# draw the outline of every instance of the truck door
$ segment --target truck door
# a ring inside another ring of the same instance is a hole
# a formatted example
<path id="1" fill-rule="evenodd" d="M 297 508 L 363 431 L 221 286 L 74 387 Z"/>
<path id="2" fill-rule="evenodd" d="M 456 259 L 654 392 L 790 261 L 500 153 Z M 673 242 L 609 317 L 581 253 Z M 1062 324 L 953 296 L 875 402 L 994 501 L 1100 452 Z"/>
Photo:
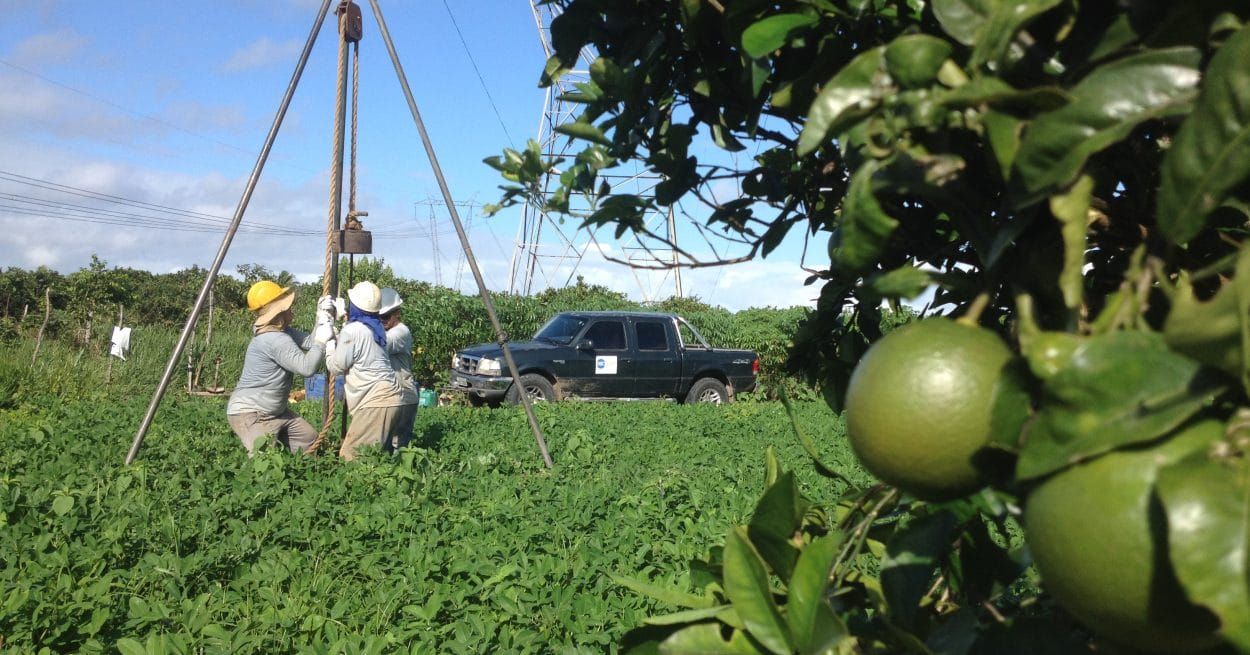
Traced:
<path id="1" fill-rule="evenodd" d="M 634 393 L 639 397 L 662 397 L 675 395 L 681 372 L 681 365 L 677 351 L 677 343 L 672 332 L 672 321 L 659 318 L 653 319 L 634 318 L 633 322 L 635 351 L 634 358 Z"/>
<path id="2" fill-rule="evenodd" d="M 591 342 L 591 348 L 578 347 L 577 351 L 579 376 L 572 382 L 576 394 L 588 397 L 633 397 L 634 360 L 626 335 L 624 318 L 602 318 L 594 321 L 582 335 L 580 342 Z"/>

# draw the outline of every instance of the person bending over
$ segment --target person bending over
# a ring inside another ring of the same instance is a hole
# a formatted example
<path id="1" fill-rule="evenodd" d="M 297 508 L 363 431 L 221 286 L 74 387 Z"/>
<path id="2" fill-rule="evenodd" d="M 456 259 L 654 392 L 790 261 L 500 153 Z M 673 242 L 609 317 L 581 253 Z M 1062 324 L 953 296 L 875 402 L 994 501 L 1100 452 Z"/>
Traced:
<path id="1" fill-rule="evenodd" d="M 349 414 L 351 418 L 339 455 L 349 461 L 355 458 L 357 448 L 363 445 L 383 446 L 396 431 L 403 401 L 401 387 L 386 351 L 386 335 L 379 316 L 381 290 L 372 282 L 362 281 L 348 291 L 348 321 L 340 331 L 337 341 L 330 341 L 326 350 L 327 369 L 334 375 L 345 374 L 344 389 Z"/>
<path id="2" fill-rule="evenodd" d="M 247 293 L 248 308 L 254 311 L 253 336 L 246 351 L 242 373 L 229 400 L 226 411 L 229 424 L 251 457 L 262 439 L 268 436 L 292 452 L 304 451 L 315 441 L 317 432 L 310 423 L 292 411 L 288 403 L 294 375 L 311 376 L 317 371 L 327 343 L 333 338 L 332 298 L 324 297 L 319 301 L 315 328 L 310 335 L 292 328 L 294 292 L 271 281 L 263 280 L 252 285 Z"/>

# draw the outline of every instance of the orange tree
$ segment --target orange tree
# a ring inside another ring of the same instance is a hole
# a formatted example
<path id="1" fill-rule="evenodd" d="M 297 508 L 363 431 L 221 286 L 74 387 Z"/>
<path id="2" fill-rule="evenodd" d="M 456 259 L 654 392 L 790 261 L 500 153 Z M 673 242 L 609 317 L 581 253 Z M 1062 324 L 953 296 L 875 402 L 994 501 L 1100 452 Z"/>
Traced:
<path id="1" fill-rule="evenodd" d="M 828 239 L 828 261 L 809 281 L 822 284 L 817 311 L 795 338 L 793 366 L 821 385 L 835 412 L 848 405 L 851 443 L 877 461 L 901 450 L 892 470 L 925 460 L 926 434 L 958 432 L 961 420 L 983 425 L 969 459 L 981 488 L 953 500 L 926 493 L 924 469 L 825 503 L 810 502 L 770 458 L 765 493 L 748 525 L 731 529 L 724 544 L 691 566 L 690 589 L 656 589 L 637 581 L 621 581 L 685 608 L 632 632 L 625 645 L 641 652 L 908 652 L 921 653 L 1250 651 L 1246 406 L 1250 374 L 1250 81 L 1250 5 L 1232 0 L 1083 2 L 1072 0 L 553 0 L 562 11 L 550 27 L 554 51 L 541 76 L 545 86 L 570 73 L 582 52 L 596 53 L 587 79 L 565 97 L 583 105 L 577 121 L 558 128 L 585 148 L 557 161 L 534 145 L 486 160 L 508 180 L 498 207 L 544 197 L 548 210 L 651 240 L 644 213 L 674 205 L 743 250 L 731 260 L 770 255 L 790 234 Z M 878 307 L 934 289 L 934 313 L 951 315 L 1003 344 L 962 353 L 941 352 L 945 340 L 912 338 L 900 356 L 864 358 L 892 370 L 855 372 L 862 356 L 882 338 Z M 606 171 L 639 164 L 664 178 L 650 195 L 613 190 Z M 540 195 L 543 174 L 555 165 L 562 173 L 553 194 Z M 893 420 L 892 408 L 925 407 L 927 419 Z M 930 397 L 961 385 L 981 395 L 975 399 Z M 874 378 L 892 380 L 882 393 L 854 393 Z M 671 244 L 689 266 L 724 263 L 704 260 Z M 987 365 L 1000 367 L 998 385 L 977 377 Z M 713 192 L 729 183 L 737 192 L 729 201 Z M 718 152 L 755 153 L 735 160 Z"/>

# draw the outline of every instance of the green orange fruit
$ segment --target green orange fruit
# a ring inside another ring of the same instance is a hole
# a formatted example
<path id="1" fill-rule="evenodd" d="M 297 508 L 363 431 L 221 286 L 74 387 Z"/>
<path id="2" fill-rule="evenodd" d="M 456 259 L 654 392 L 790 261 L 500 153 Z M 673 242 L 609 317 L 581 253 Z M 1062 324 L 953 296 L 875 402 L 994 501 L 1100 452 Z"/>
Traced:
<path id="1" fill-rule="evenodd" d="M 978 489 L 985 481 L 974 460 L 993 441 L 1014 441 L 1029 411 L 1028 396 L 1005 371 L 1015 358 L 1004 342 L 992 331 L 942 318 L 932 318 L 905 325 L 876 342 L 861 359 L 849 382 L 845 404 L 847 429 L 853 450 L 866 469 L 876 477 L 922 499 L 937 500 L 960 497 Z"/>
<path id="2" fill-rule="evenodd" d="M 1222 437 L 1224 427 L 1216 421 L 1204 421 L 1182 430 L 1162 443 L 1109 453 L 1091 461 L 1075 465 L 1051 477 L 1029 495 L 1024 513 L 1027 541 L 1046 588 L 1061 606 L 1096 632 L 1144 651 L 1174 653 L 1199 651 L 1220 643 L 1215 634 L 1219 622 L 1213 614 L 1187 600 L 1168 559 L 1167 518 L 1153 488 L 1159 469 L 1205 447 Z"/>

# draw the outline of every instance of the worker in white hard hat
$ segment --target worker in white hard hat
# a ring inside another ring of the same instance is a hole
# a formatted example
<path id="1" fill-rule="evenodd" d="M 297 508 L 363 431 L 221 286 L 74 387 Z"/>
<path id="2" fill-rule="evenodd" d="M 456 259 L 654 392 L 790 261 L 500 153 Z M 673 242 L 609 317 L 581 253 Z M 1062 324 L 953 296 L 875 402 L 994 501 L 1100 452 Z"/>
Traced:
<path id="1" fill-rule="evenodd" d="M 403 403 L 402 389 L 386 351 L 386 334 L 378 313 L 381 307 L 381 290 L 373 282 L 361 281 L 348 291 L 347 322 L 340 331 L 337 340 L 328 344 L 326 354 L 327 369 L 334 374 L 345 374 L 344 391 L 351 420 L 340 450 L 340 456 L 349 461 L 355 458 L 357 448 L 367 445 L 381 446 L 395 434 Z"/>
<path id="2" fill-rule="evenodd" d="M 252 339 L 246 351 L 242 373 L 227 405 L 227 421 L 251 456 L 264 437 L 270 437 L 293 453 L 307 449 L 317 437 L 317 432 L 310 423 L 292 411 L 288 404 L 294 374 L 311 377 L 318 368 L 327 344 L 333 337 L 332 299 L 327 296 L 319 300 L 315 327 L 311 335 L 292 328 L 294 292 L 267 279 L 251 285 L 247 295 L 248 306 L 255 314 Z"/>
<path id="3" fill-rule="evenodd" d="M 406 447 L 412 439 L 415 419 L 419 402 L 419 393 L 415 379 L 412 373 L 412 359 L 414 343 L 410 329 L 402 321 L 402 298 L 394 288 L 381 288 L 381 305 L 379 313 L 383 326 L 386 330 L 387 350 L 392 367 L 396 372 L 401 386 L 403 401 L 395 438 L 384 442 L 383 449 L 387 451 Z"/>

